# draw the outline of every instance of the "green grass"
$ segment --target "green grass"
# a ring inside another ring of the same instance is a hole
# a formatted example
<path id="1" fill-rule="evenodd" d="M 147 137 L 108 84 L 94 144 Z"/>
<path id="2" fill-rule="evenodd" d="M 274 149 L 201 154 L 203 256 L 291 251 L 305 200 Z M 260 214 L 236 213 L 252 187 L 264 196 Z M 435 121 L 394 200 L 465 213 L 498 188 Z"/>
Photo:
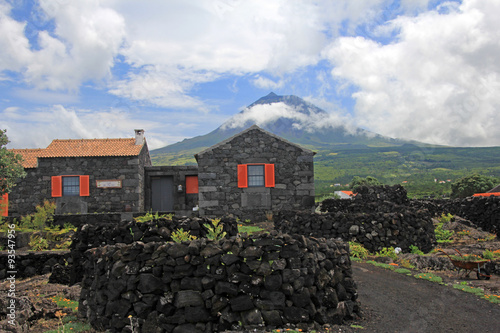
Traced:
<path id="1" fill-rule="evenodd" d="M 414 275 L 415 278 L 427 280 L 433 282 L 439 283 L 443 283 L 443 282 L 442 278 L 431 273 L 421 273 Z"/>
<path id="2" fill-rule="evenodd" d="M 398 269 L 393 270 L 397 273 L 409 275 L 411 275 L 411 271 L 409 269 L 403 268 L 396 268 Z"/>
<path id="3" fill-rule="evenodd" d="M 251 234 L 255 232 L 263 231 L 263 229 L 256 226 L 250 226 L 238 225 L 238 232 L 240 233 L 244 233 Z"/>

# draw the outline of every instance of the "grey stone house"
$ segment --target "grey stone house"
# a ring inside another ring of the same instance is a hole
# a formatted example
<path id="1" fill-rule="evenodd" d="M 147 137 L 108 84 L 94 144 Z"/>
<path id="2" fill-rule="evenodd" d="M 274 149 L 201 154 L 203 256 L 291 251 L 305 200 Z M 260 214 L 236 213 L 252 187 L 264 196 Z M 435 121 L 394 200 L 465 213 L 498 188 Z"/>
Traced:
<path id="1" fill-rule="evenodd" d="M 13 151 L 23 156 L 23 165 L 27 174 L 26 178 L 20 180 L 9 195 L 8 200 L 9 216 L 24 215 L 34 212 L 36 205 L 42 204 L 44 200 L 55 201 L 57 205 L 56 213 L 80 213 L 129 211 L 133 212 L 144 211 L 145 207 L 144 203 L 145 167 L 152 165 L 143 130 L 135 130 L 135 138 L 125 139 L 92 139 L 70 140 L 54 140 L 46 149 L 14 149 Z"/>
<path id="2" fill-rule="evenodd" d="M 32 213 L 37 205 L 48 199 L 57 202 L 56 213 L 132 212 L 156 211 L 161 212 L 174 212 L 179 215 L 190 215 L 199 209 L 199 215 L 218 216 L 232 214 L 243 219 L 262 219 L 274 211 L 285 209 L 312 209 L 314 205 L 314 179 L 313 152 L 285 140 L 254 125 L 238 134 L 195 155 L 199 166 L 152 166 L 143 130 L 136 130 L 135 138 L 121 139 L 54 140 L 46 149 L 14 149 L 24 157 L 24 165 L 27 177 L 19 181 L 7 198 L 9 215 L 16 216 Z"/>
<path id="3" fill-rule="evenodd" d="M 314 170 L 313 157 L 315 153 L 283 139 L 254 125 L 236 135 L 213 146 L 195 155 L 198 164 L 199 204 L 200 215 L 219 216 L 230 213 L 243 219 L 261 219 L 272 212 L 285 209 L 301 210 L 314 208 Z"/>

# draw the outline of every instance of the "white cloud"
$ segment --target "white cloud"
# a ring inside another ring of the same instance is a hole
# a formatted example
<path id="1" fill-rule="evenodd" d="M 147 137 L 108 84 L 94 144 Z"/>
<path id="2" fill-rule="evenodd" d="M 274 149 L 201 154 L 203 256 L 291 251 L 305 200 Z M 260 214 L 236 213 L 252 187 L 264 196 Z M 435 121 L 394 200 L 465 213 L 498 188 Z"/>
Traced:
<path id="1" fill-rule="evenodd" d="M 282 118 L 293 120 L 293 127 L 299 129 L 310 131 L 340 127 L 343 127 L 352 133 L 355 129 L 346 118 L 339 114 L 334 112 L 326 113 L 320 113 L 311 108 L 306 110 L 296 108 L 281 102 L 267 104 L 258 104 L 250 108 L 247 108 L 233 117 L 222 125 L 222 129 L 229 128 L 247 127 L 250 124 L 255 124 L 261 127 Z"/>
<path id="2" fill-rule="evenodd" d="M 500 96 L 494 93 L 500 86 L 500 64 L 495 60 L 500 51 L 500 23 L 496 18 L 496 13 L 500 11 L 500 2 L 467 0 L 456 10 L 443 15 L 433 11 L 420 14 L 416 17 L 401 16 L 391 22 L 392 29 L 398 32 L 397 41 L 387 45 L 383 45 L 362 37 L 338 39 L 324 54 L 334 65 L 332 76 L 342 82 L 356 86 L 359 90 L 352 95 L 356 100 L 355 116 L 357 123 L 379 133 L 393 137 L 402 137 L 434 143 L 456 145 L 499 145 L 500 135 L 494 128 L 500 120 L 500 113 L 496 112 L 500 105 Z"/>
<path id="3" fill-rule="evenodd" d="M 270 90 L 282 88 L 284 86 L 285 82 L 284 80 L 280 80 L 276 82 L 268 78 L 264 77 L 260 75 L 257 75 L 255 79 L 251 82 L 257 87 L 263 89 Z"/>

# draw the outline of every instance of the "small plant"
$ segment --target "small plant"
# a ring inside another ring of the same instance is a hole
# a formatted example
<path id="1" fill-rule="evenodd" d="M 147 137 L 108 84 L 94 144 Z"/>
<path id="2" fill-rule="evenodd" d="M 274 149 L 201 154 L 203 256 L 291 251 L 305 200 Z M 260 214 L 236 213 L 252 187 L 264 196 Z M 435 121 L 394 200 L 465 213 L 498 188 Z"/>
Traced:
<path id="1" fill-rule="evenodd" d="M 479 296 L 483 296 L 484 292 L 482 289 L 476 288 L 466 285 L 459 284 L 455 284 L 454 283 L 453 288 L 461 290 L 465 292 L 471 293 L 476 295 Z"/>
<path id="2" fill-rule="evenodd" d="M 251 222 L 251 220 L 249 219 L 245 219 L 244 222 L 248 224 L 252 223 Z"/>
<path id="3" fill-rule="evenodd" d="M 376 252 L 376 256 L 381 257 L 388 257 L 395 261 L 398 259 L 398 256 L 393 247 L 388 247 L 390 248 L 384 247 L 378 252 Z"/>
<path id="4" fill-rule="evenodd" d="M 409 269 L 403 268 L 396 268 L 398 269 L 393 270 L 397 273 L 409 275 L 411 275 L 411 271 Z"/>
<path id="5" fill-rule="evenodd" d="M 458 231 L 457 234 L 459 236 L 470 236 L 470 231 L 468 230 L 461 230 L 463 231 Z"/>
<path id="6" fill-rule="evenodd" d="M 404 268 L 410 269 L 414 269 L 415 268 L 414 265 L 411 264 L 409 260 L 405 259 L 402 259 L 398 262 L 400 262 L 400 266 Z"/>
<path id="7" fill-rule="evenodd" d="M 483 251 L 483 258 L 490 260 L 495 260 L 496 258 L 500 258 L 500 250 L 492 251 L 488 250 L 484 250 L 486 251 Z"/>
<path id="8" fill-rule="evenodd" d="M 160 219 L 161 218 L 167 219 L 168 220 L 172 220 L 173 216 L 173 214 L 165 214 L 159 215 L 159 212 L 156 212 L 154 215 L 151 210 L 150 212 L 146 212 L 146 214 L 141 216 L 135 217 L 134 220 L 139 223 L 142 223 Z"/>
<path id="9" fill-rule="evenodd" d="M 433 274 L 429 273 L 420 273 L 422 274 L 417 274 L 413 276 L 416 278 L 427 280 L 433 282 L 441 283 L 443 282 L 442 278 Z"/>
<path id="10" fill-rule="evenodd" d="M 197 237 L 193 235 L 190 234 L 190 231 L 184 231 L 183 228 L 181 228 L 171 233 L 171 237 L 174 242 L 180 243 L 184 241 L 188 241 L 197 239 Z"/>
<path id="11" fill-rule="evenodd" d="M 369 252 L 362 244 L 355 242 L 349 241 L 350 252 L 350 256 L 356 258 L 362 259 L 366 259 L 368 257 L 369 253 Z"/>
<path id="12" fill-rule="evenodd" d="M 226 235 L 226 232 L 223 231 L 223 224 L 220 224 L 221 219 L 211 219 L 211 224 L 207 223 L 203 225 L 207 228 L 208 233 L 206 237 L 211 240 L 219 240 L 223 239 Z"/>
<path id="13" fill-rule="evenodd" d="M 47 240 L 45 239 L 40 235 L 36 234 L 32 234 L 30 237 L 29 245 L 31 249 L 32 250 L 37 251 L 41 251 L 47 249 L 49 245 L 48 244 Z"/>
<path id="14" fill-rule="evenodd" d="M 419 246 L 411 245 L 409 246 L 410 252 L 410 253 L 420 255 L 424 255 L 424 253 L 417 247 Z"/>
<path id="15" fill-rule="evenodd" d="M 64 325 L 62 319 L 62 318 L 66 316 L 66 314 L 59 310 L 60 311 L 56 311 L 55 315 L 58 319 L 59 320 L 58 327 L 58 332 L 64 332 Z"/>
<path id="16" fill-rule="evenodd" d="M 486 294 L 482 297 L 485 299 L 494 304 L 500 304 L 500 295 Z"/>
<path id="17" fill-rule="evenodd" d="M 455 232 L 451 230 L 447 230 L 443 229 L 443 222 L 440 223 L 439 222 L 435 229 L 435 233 L 436 241 L 439 243 L 450 243 L 453 241 L 452 238 Z"/>
<path id="18" fill-rule="evenodd" d="M 448 223 L 455 217 L 449 213 L 445 215 L 443 212 L 440 218 L 439 217 L 440 223 Z"/>

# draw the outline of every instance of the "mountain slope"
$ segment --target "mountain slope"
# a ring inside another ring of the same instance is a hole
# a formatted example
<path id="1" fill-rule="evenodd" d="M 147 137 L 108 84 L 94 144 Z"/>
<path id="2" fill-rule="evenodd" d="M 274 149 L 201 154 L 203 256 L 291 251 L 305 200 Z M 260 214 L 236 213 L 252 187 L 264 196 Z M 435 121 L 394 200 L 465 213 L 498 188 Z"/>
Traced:
<path id="1" fill-rule="evenodd" d="M 338 118 L 333 118 L 328 113 L 296 96 L 281 96 L 272 93 L 261 98 L 234 116 L 215 130 L 205 135 L 195 137 L 155 150 L 151 151 L 152 157 L 166 154 L 177 153 L 188 150 L 196 153 L 197 149 L 202 150 L 230 137 L 255 124 L 266 130 L 295 143 L 304 145 L 310 148 L 344 146 L 349 145 L 353 148 L 369 146 L 390 146 L 408 143 L 407 141 L 392 139 L 358 128 L 348 126 Z"/>

